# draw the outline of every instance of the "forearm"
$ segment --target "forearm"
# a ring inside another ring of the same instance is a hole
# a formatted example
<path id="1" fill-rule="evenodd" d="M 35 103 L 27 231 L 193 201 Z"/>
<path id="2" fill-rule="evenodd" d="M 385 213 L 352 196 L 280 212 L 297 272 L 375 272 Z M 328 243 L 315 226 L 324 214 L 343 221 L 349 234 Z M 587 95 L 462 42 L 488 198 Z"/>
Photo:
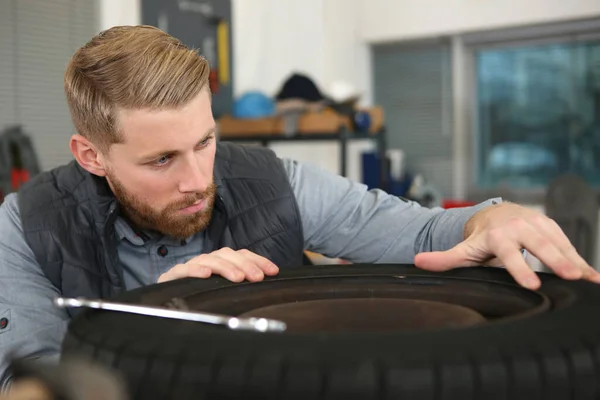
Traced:
<path id="1" fill-rule="evenodd" d="M 306 248 L 330 257 L 338 257 L 357 263 L 391 262 L 396 263 L 411 263 L 417 252 L 447 249 L 462 241 L 465 224 L 476 212 L 498 200 L 490 200 L 473 207 L 446 210 L 440 209 L 429 209 L 378 190 L 367 190 L 366 186 L 319 169 L 313 166 L 284 160 L 299 207 L 304 229 Z"/>
<path id="2" fill-rule="evenodd" d="M 443 251 L 453 247 L 468 237 L 479 223 L 483 220 L 481 217 L 487 215 L 488 210 L 500 205 L 502 201 L 500 198 L 493 198 L 470 207 L 452 208 L 444 211 L 434 216 L 430 223 L 431 229 L 427 226 L 415 243 L 417 252 L 430 251 Z"/>
<path id="3" fill-rule="evenodd" d="M 464 240 L 468 222 L 472 220 L 473 216 L 502 201 L 498 199 L 491 199 L 474 206 L 444 210 L 439 208 L 430 210 L 423 208 L 419 209 L 415 218 L 408 222 L 408 229 L 398 230 L 395 241 L 390 245 L 376 262 L 384 263 L 412 262 L 415 255 L 422 252 L 441 251 L 448 250 Z M 401 219 L 397 218 L 396 221 L 406 220 L 406 215 Z M 407 244 L 412 244 L 412 248 L 407 248 Z"/>

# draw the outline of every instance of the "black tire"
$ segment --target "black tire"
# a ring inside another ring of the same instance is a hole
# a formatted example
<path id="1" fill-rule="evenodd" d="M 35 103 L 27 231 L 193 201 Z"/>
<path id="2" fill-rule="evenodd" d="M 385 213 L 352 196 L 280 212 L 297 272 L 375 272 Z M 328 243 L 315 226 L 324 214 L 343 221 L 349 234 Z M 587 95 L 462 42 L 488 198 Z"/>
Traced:
<path id="1" fill-rule="evenodd" d="M 567 400 L 600 399 L 600 288 L 586 281 L 566 281 L 549 274 L 540 274 L 543 284 L 538 293 L 519 288 L 505 270 L 494 268 L 465 268 L 442 273 L 431 273 L 404 265 L 352 265 L 348 266 L 313 266 L 283 271 L 278 276 L 259 283 L 234 284 L 219 277 L 204 280 L 186 279 L 147 287 L 125 293 L 113 300 L 147 305 L 164 306 L 174 297 L 186 299 L 207 311 L 239 314 L 249 307 L 293 301 L 286 293 L 302 285 L 302 299 L 342 297 L 415 297 L 440 296 L 448 301 L 477 308 L 504 296 L 505 306 L 523 309 L 513 316 L 489 315 L 485 323 L 460 327 L 398 332 L 305 332 L 263 333 L 232 330 L 219 326 L 108 311 L 86 310 L 72 321 L 63 345 L 63 356 L 87 356 L 123 374 L 133 399 L 404 399 Z M 340 287 L 355 288 L 343 294 Z M 532 310 L 523 308 L 528 301 Z M 473 287 L 473 294 L 463 288 Z"/>

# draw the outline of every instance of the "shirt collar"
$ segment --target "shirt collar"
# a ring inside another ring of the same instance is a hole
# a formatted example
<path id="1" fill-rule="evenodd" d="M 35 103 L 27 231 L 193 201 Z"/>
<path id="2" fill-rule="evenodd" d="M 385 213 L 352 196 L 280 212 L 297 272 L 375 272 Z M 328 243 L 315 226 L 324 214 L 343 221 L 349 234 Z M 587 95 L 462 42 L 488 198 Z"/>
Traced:
<path id="1" fill-rule="evenodd" d="M 162 243 L 170 245 L 186 245 L 194 238 L 194 234 L 184 239 L 179 239 L 166 236 L 159 234 L 144 231 L 137 233 L 126 220 L 121 217 L 118 217 L 115 222 L 115 229 L 119 241 L 126 239 L 134 245 L 143 246 L 147 240 L 155 240 Z"/>
<path id="2" fill-rule="evenodd" d="M 144 245 L 144 240 L 137 234 L 134 231 L 131 227 L 125 220 L 120 217 L 118 217 L 115 222 L 115 228 L 119 241 L 126 239 L 135 245 Z"/>

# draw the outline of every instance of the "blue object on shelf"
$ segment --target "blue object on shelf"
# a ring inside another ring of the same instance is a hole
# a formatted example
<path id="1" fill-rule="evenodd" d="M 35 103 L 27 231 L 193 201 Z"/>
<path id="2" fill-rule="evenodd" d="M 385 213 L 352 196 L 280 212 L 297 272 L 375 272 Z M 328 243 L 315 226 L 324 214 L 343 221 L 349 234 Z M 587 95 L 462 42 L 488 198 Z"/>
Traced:
<path id="1" fill-rule="evenodd" d="M 377 152 L 362 152 L 362 182 L 367 186 L 369 190 L 374 189 L 379 189 L 382 187 L 381 176 L 381 160 Z M 408 174 L 404 175 L 403 179 L 399 180 L 392 179 L 390 171 L 387 171 L 387 188 L 386 192 L 392 195 L 406 197 L 407 194 L 412 182 L 412 177 Z"/>
<path id="2" fill-rule="evenodd" d="M 235 100 L 233 107 L 233 116 L 242 119 L 257 119 L 271 116 L 275 114 L 275 104 L 273 100 L 262 92 L 256 91 L 250 91 L 245 93 Z"/>
<path id="3" fill-rule="evenodd" d="M 378 153 L 374 152 L 362 152 L 362 182 L 370 189 L 377 188 L 381 187 L 380 170 L 380 158 Z"/>
<path id="4" fill-rule="evenodd" d="M 355 129 L 360 132 L 367 132 L 371 128 L 372 120 L 371 122 L 371 117 L 369 113 L 364 111 L 357 111 L 354 115 L 354 121 Z"/>

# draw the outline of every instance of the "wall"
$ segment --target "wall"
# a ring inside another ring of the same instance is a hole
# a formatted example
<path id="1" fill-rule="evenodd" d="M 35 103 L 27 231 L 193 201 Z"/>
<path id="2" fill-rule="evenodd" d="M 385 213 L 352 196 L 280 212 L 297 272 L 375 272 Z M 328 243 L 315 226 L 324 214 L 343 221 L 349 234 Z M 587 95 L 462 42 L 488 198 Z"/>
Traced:
<path id="1" fill-rule="evenodd" d="M 370 47 L 367 42 L 361 39 L 361 25 L 362 17 L 359 12 L 359 0 L 323 0 L 326 24 L 325 29 L 325 57 L 324 61 L 325 67 L 324 81 L 328 84 L 336 80 L 344 80 L 355 85 L 362 96 L 361 101 L 363 105 L 372 105 L 372 98 L 370 89 L 372 81 L 372 71 Z"/>
<path id="2" fill-rule="evenodd" d="M 141 19 L 140 6 L 140 0 L 99 0 L 100 30 L 103 30 L 118 25 L 134 25 L 139 24 Z"/>
<path id="3" fill-rule="evenodd" d="M 276 93 L 284 80 L 292 71 L 302 72 L 314 78 L 319 86 L 323 84 L 322 79 L 324 75 L 324 12 L 321 0 L 290 0 L 283 2 L 279 0 L 232 0 L 234 49 L 234 78 L 236 83 L 235 94 L 238 95 L 248 90 L 259 90 L 272 94 Z"/>
<path id="4" fill-rule="evenodd" d="M 600 15 L 600 0 L 529 0 L 517 2 L 500 0 L 360 0 L 362 39 L 371 42 L 412 39 L 453 34 L 471 31 L 501 28 L 521 25 L 545 23 L 584 18 Z"/>

